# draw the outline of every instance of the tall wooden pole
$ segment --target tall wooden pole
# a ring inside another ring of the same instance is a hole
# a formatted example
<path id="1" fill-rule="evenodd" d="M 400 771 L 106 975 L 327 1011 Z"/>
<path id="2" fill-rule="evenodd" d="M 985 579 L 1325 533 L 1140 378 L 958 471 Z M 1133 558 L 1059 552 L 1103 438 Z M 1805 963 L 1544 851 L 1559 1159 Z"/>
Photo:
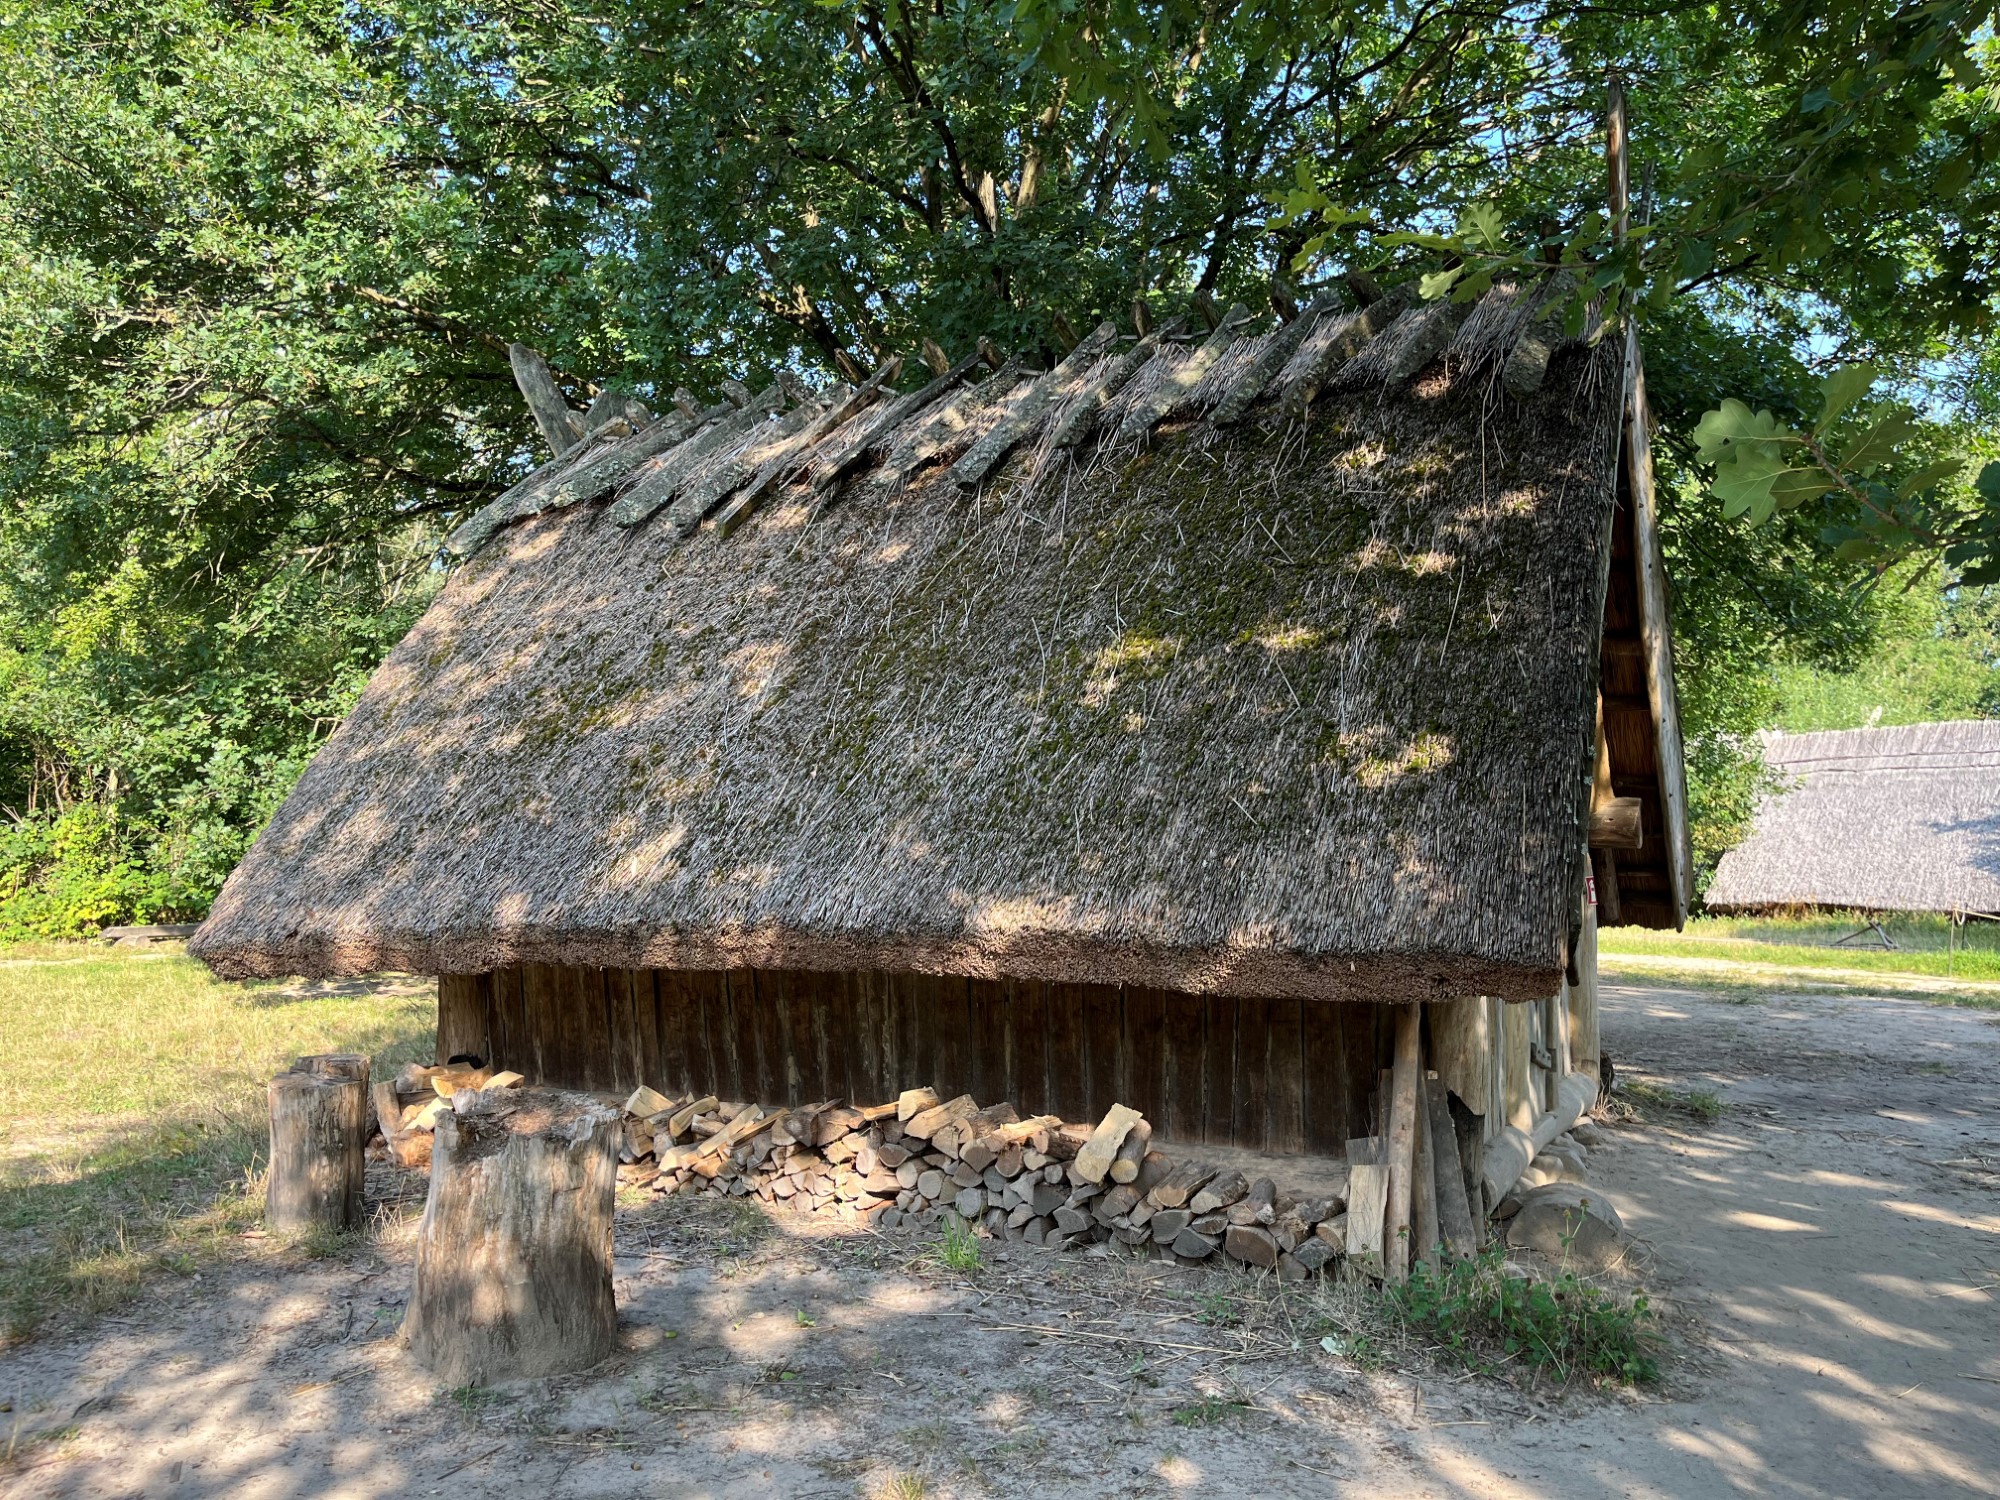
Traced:
<path id="1" fill-rule="evenodd" d="M 1386 1279 L 1395 1285 L 1408 1279 L 1412 1246 L 1412 1213 L 1416 1157 L 1417 1105 L 1421 1063 L 1421 1002 L 1397 1007 L 1389 1117 L 1385 1151 L 1390 1173 L 1387 1208 L 1384 1221 L 1383 1246 Z"/>

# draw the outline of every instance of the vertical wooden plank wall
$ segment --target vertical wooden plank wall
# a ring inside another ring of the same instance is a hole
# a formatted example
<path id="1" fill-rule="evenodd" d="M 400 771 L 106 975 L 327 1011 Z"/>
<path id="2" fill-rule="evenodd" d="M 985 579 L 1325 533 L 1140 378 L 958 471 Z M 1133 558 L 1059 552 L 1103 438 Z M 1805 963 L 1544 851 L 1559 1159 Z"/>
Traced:
<path id="1" fill-rule="evenodd" d="M 1387 1062 L 1390 1029 L 1381 1006 L 1203 997 L 1144 987 L 1084 986 L 867 973 L 650 971 L 532 964 L 481 975 L 440 979 L 439 1057 L 468 1051 L 541 1082 L 620 1093 L 643 1082 L 676 1097 L 709 1090 L 724 1098 L 790 1105 L 834 1096 L 879 1101 L 917 1084 L 1077 1120 L 1094 1119 L 1116 1101 L 1145 1111 L 1165 1140 L 1338 1155 L 1348 1138 L 1367 1134 L 1376 1074 Z"/>

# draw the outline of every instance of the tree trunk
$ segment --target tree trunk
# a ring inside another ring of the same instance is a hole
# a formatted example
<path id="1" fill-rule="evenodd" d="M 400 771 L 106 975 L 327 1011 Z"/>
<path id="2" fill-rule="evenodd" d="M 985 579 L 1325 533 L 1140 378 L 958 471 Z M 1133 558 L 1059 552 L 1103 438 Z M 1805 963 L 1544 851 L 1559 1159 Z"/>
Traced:
<path id="1" fill-rule="evenodd" d="M 575 1372 L 597 1364 L 612 1352 L 616 1337 L 612 1283 L 612 1223 L 622 1117 L 585 1095 L 544 1090 L 468 1094 L 464 1113 L 447 1112 L 437 1119 L 428 1202 L 419 1228 L 415 1275 L 402 1337 L 415 1358 L 452 1386 Z"/>
<path id="2" fill-rule="evenodd" d="M 273 1230 L 287 1233 L 319 1228 L 338 1231 L 359 1228 L 363 1218 L 368 1098 L 365 1058 L 360 1060 L 359 1076 L 352 1070 L 291 1071 L 277 1076 L 268 1087 L 272 1137 L 267 1184 L 266 1221 Z M 301 1063 L 318 1063 L 321 1059 L 301 1059 Z"/>

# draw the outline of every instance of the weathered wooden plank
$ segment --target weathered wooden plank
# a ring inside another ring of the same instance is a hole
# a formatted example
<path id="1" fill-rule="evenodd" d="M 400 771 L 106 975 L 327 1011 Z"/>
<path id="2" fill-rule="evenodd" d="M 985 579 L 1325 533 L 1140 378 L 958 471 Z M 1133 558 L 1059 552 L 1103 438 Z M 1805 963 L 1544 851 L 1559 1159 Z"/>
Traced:
<path id="1" fill-rule="evenodd" d="M 567 453 L 584 437 L 581 417 L 569 409 L 544 357 L 530 346 L 517 342 L 509 345 L 508 354 L 517 385 L 543 437 L 557 457 Z"/>
<path id="2" fill-rule="evenodd" d="M 1268 1001 L 1245 997 L 1237 1002 L 1236 1021 L 1235 1076 L 1231 1093 L 1233 1104 L 1232 1134 L 1236 1145 L 1252 1149 L 1264 1149 L 1268 1140 L 1267 1101 L 1263 1087 L 1269 1064 L 1270 1021 Z"/>
<path id="3" fill-rule="evenodd" d="M 1120 992 L 1115 986 L 1090 985 L 1083 988 L 1082 1026 L 1085 1055 L 1085 1097 L 1084 1118 L 1097 1119 L 1118 1102 L 1122 1083 L 1122 1008 Z"/>
<path id="4" fill-rule="evenodd" d="M 598 966 L 576 966 L 570 984 L 573 1001 L 561 1012 L 565 1028 L 565 1046 L 571 1058 L 574 1071 L 584 1089 L 612 1091 L 619 1087 L 613 1071 L 612 1049 L 606 1044 L 613 1028 L 608 991 L 608 971 Z"/>
<path id="5" fill-rule="evenodd" d="M 1432 1003 L 1425 1007 L 1429 1046 L 1427 1057 L 1429 1067 L 1436 1071 L 1447 1087 L 1480 1113 L 1485 1113 L 1491 1090 L 1489 1075 L 1493 1052 L 1488 1022 L 1489 1007 L 1483 997 L 1475 997 Z"/>
<path id="6" fill-rule="evenodd" d="M 755 1060 L 750 1092 L 744 1098 L 772 1109 L 787 1104 L 783 1037 L 778 1006 L 766 995 L 759 992 L 757 971 L 744 971 L 745 983 L 739 984 L 736 975 L 732 974 L 731 989 L 733 999 L 739 992 L 747 991 L 748 1005 L 739 1015 L 739 1028 L 747 1022 L 746 1042 Z"/>
<path id="7" fill-rule="evenodd" d="M 854 1043 L 850 1051 L 850 1073 L 846 1096 L 874 1102 L 895 1097 L 899 1087 L 889 1060 L 885 1037 L 887 1020 L 878 976 L 869 971 L 848 976 L 854 1022 Z"/>
<path id="8" fill-rule="evenodd" d="M 952 480 L 964 487 L 977 486 L 1032 430 L 1052 404 L 1078 395 L 1099 356 L 1109 349 L 1116 337 L 1116 326 L 1107 320 L 1073 348 L 1056 367 L 1041 377 L 984 436 L 977 440 L 951 468 Z"/>
<path id="9" fill-rule="evenodd" d="M 969 1023 L 968 1090 L 984 1105 L 1006 1100 L 1020 1103 L 1010 1085 L 1008 1074 L 1008 996 L 1004 981 L 976 979 L 966 982 Z"/>
<path id="10" fill-rule="evenodd" d="M 436 1037 L 436 1061 L 441 1062 L 456 1054 L 472 1054 L 490 1062 L 491 1041 L 485 1006 L 482 1002 L 478 974 L 446 974 L 438 978 L 438 1011 Z"/>
<path id="11" fill-rule="evenodd" d="M 1358 1019 L 1366 1014 L 1363 1006 L 1318 1002 L 1304 1004 L 1301 1016 L 1304 1149 L 1317 1154 L 1339 1155 L 1345 1140 L 1355 1133 L 1349 1126 L 1344 1027 L 1350 1013 Z"/>
<path id="12" fill-rule="evenodd" d="M 697 1030 L 700 1009 L 693 993 L 698 978 L 686 971 L 654 971 L 654 1001 L 660 1049 L 660 1087 L 677 1099 L 713 1087 L 705 1040 Z"/>
<path id="13" fill-rule="evenodd" d="M 710 1038 L 711 1058 L 716 1080 L 709 1088 L 721 1098 L 739 1102 L 749 1102 L 754 1088 L 754 1052 L 746 1070 L 746 1061 L 741 1054 L 741 1035 L 736 1015 L 740 1003 L 735 993 L 737 973 L 726 971 L 721 973 L 713 1011 L 713 1028 Z"/>
<path id="14" fill-rule="evenodd" d="M 1385 1271 L 1384 1247 L 1389 1186 L 1389 1169 L 1385 1164 L 1355 1163 L 1350 1166 L 1346 1236 L 1346 1252 L 1355 1269 L 1380 1277 Z"/>
<path id="15" fill-rule="evenodd" d="M 1311 1004 L 1295 998 L 1267 1001 L 1267 1066 L 1262 1088 L 1267 1100 L 1265 1150 L 1278 1153 L 1296 1154 L 1305 1150 L 1302 1005 Z"/>
<path id="16" fill-rule="evenodd" d="M 1211 1145 L 1232 1146 L 1237 1144 L 1234 1121 L 1236 1028 L 1238 1001 L 1233 997 L 1210 996 L 1204 1008 L 1204 1065 L 1205 1069 L 1203 1143 Z"/>
<path id="17" fill-rule="evenodd" d="M 1074 1123 L 1090 1115 L 1085 1048 L 1085 986 L 1053 983 L 1048 990 L 1047 1012 L 1048 1060 L 1051 1099 L 1046 1110 Z"/>
<path id="18" fill-rule="evenodd" d="M 1445 1081 L 1439 1077 L 1425 1079 L 1424 1094 L 1429 1150 L 1433 1166 L 1437 1232 L 1450 1254 L 1459 1258 L 1470 1258 L 1479 1248 L 1459 1149 L 1458 1136 Z"/>
<path id="19" fill-rule="evenodd" d="M 632 1040 L 635 1027 L 630 1012 L 630 993 L 626 980 L 627 970 L 614 968 L 601 971 L 605 1028 L 599 1042 L 604 1058 L 604 1068 L 611 1081 L 610 1086 L 627 1094 L 639 1084 Z"/>
<path id="20" fill-rule="evenodd" d="M 1597 1076 L 1601 1061 L 1598 961 L 1597 907 L 1586 903 L 1576 957 L 1580 983 L 1569 987 L 1569 1037 L 1571 1070 Z"/>
<path id="21" fill-rule="evenodd" d="M 1501 1023 L 1496 1041 L 1502 1070 L 1503 1089 L 1501 1126 L 1511 1124 L 1522 1130 L 1530 1129 L 1541 1111 L 1531 1069 L 1530 1045 L 1533 1032 L 1533 1008 L 1525 1003 L 1502 1003 L 1499 1008 Z"/>
<path id="22" fill-rule="evenodd" d="M 1158 1128 L 1167 1118 L 1164 1053 L 1164 992 L 1151 986 L 1123 986 L 1122 1007 L 1124 1069 L 1119 1098 L 1139 1111 Z"/>
<path id="23" fill-rule="evenodd" d="M 510 966 L 493 973 L 493 1040 L 496 1065 L 523 1073 L 527 1077 L 538 1080 L 540 1067 L 537 1049 L 527 1021 L 522 998 L 522 972 L 519 966 Z"/>
<path id="24" fill-rule="evenodd" d="M 1161 1135 L 1179 1143 L 1198 1144 L 1204 1140 L 1206 1092 L 1206 1008 L 1210 1002 L 1205 997 L 1166 990 L 1162 994 L 1162 1025 L 1163 1101 L 1159 1123 Z"/>
<path id="25" fill-rule="evenodd" d="M 1009 1059 L 1007 1096 L 1027 1115 L 1057 1113 L 1050 1090 L 1048 1060 L 1048 985 L 1039 981 L 1012 980 L 1007 982 Z"/>
<path id="26" fill-rule="evenodd" d="M 1648 691 L 1655 727 L 1660 790 L 1665 812 L 1665 842 L 1677 927 L 1681 925 L 1691 893 L 1692 866 L 1683 751 L 1675 687 L 1667 580 L 1660 537 L 1660 515 L 1650 443 L 1649 405 L 1636 319 L 1627 319 L 1625 448 L 1633 505 L 1641 611 L 1641 634 L 1648 666 Z"/>

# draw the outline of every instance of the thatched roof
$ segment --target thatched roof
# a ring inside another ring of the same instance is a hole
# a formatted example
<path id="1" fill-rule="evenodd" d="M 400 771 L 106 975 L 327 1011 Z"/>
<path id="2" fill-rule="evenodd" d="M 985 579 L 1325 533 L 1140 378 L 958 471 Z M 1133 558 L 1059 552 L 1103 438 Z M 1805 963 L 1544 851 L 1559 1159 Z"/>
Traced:
<path id="1" fill-rule="evenodd" d="M 465 526 L 452 546 L 468 555 L 226 885 L 192 949 L 225 974 L 477 971 L 526 960 L 630 966 L 871 968 L 1159 985 L 1200 992 L 1376 999 L 1482 992 L 1523 999 L 1555 988 L 1578 900 L 1622 381 L 1617 340 L 1564 339 L 1533 298 L 1497 291 L 1469 314 L 1399 298 L 1242 337 L 1240 313 L 1210 337 L 1123 339 L 1102 328 L 1050 373 L 962 364 L 911 397 L 786 386 L 654 420 L 627 410 Z"/>
<path id="2" fill-rule="evenodd" d="M 2000 721 L 1984 720 L 1766 736 L 1765 758 L 1782 782 L 1760 805 L 1750 837 L 1723 858 L 1705 900 L 1711 909 L 1733 909 L 1807 905 L 1886 911 L 2000 913 Z"/>

